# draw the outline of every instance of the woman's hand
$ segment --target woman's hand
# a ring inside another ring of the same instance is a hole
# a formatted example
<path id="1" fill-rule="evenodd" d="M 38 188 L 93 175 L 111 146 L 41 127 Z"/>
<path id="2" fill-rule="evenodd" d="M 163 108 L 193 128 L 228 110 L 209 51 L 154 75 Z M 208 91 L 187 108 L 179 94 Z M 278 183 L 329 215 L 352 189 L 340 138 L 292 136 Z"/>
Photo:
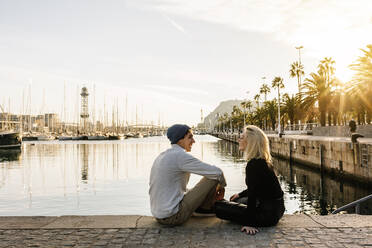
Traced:
<path id="1" fill-rule="evenodd" d="M 254 235 L 259 232 L 258 229 L 257 229 L 253 227 L 248 226 L 244 226 L 241 228 L 241 232 L 243 232 L 247 234 Z"/>
<path id="2" fill-rule="evenodd" d="M 234 201 L 235 199 L 239 198 L 239 194 L 235 194 L 230 197 L 230 201 Z"/>

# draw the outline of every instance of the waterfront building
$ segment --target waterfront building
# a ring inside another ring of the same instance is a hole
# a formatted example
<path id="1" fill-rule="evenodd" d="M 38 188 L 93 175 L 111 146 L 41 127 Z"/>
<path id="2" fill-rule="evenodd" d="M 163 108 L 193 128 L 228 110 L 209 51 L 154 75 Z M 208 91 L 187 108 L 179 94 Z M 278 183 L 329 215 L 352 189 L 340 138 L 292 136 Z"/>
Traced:
<path id="1" fill-rule="evenodd" d="M 0 113 L 0 130 L 8 129 L 13 129 L 20 128 L 17 126 L 19 122 L 19 118 L 17 115 L 9 113 L 3 112 L 5 113 Z"/>
<path id="2" fill-rule="evenodd" d="M 60 124 L 60 120 L 59 119 L 58 114 L 52 113 L 46 113 L 44 116 L 44 127 L 47 127 L 49 132 L 57 132 L 59 128 Z"/>

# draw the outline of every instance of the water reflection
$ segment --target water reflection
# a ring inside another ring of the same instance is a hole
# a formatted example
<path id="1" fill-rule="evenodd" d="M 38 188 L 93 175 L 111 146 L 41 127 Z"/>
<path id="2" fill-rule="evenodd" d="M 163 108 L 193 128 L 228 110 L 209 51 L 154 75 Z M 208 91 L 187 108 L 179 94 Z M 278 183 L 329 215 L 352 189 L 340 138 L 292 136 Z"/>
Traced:
<path id="1" fill-rule="evenodd" d="M 372 188 L 364 185 L 353 182 L 343 180 L 343 178 L 336 178 L 299 164 L 289 163 L 290 161 L 273 158 L 273 164 L 285 194 L 287 210 L 292 213 L 306 213 L 324 215 L 330 214 L 334 210 L 346 204 L 361 198 L 372 193 Z M 240 161 L 243 155 L 238 150 L 238 145 L 233 143 L 220 140 L 218 143 L 218 151 L 224 156 L 233 161 Z M 361 204 L 361 214 L 372 214 L 372 200 Z M 355 210 L 352 208 L 347 211 L 352 214 Z"/>
<path id="2" fill-rule="evenodd" d="M 0 162 L 11 161 L 15 161 L 20 159 L 21 155 L 21 150 L 19 149 L 5 150 L 1 150 L 0 148 Z"/>
<path id="3" fill-rule="evenodd" d="M 154 158 L 162 151 L 169 147 L 169 142 L 164 137 L 160 138 L 105 142 L 38 142 L 34 144 L 25 142 L 22 151 L 17 153 L 5 154 L 4 159 L 0 160 L 0 215 L 46 215 L 81 214 L 141 214 L 150 215 L 148 199 L 148 184 L 149 170 Z"/>
<path id="4" fill-rule="evenodd" d="M 0 215 L 104 215 L 111 214 L 115 215 L 130 214 L 151 215 L 148 193 L 148 181 L 151 165 L 158 154 L 170 147 L 169 141 L 164 137 L 152 137 L 148 138 L 119 141 L 95 142 L 40 142 L 33 144 L 25 142 L 22 151 L 5 155 L 4 159 L 0 161 Z M 371 189 L 325 175 L 296 164 L 289 165 L 287 161 L 274 159 L 274 166 L 285 194 L 286 213 L 304 212 L 318 214 L 327 214 L 335 208 L 360 198 L 370 193 Z M 227 179 L 226 198 L 235 193 L 239 192 L 245 188 L 245 162 L 236 144 L 216 139 L 210 136 L 196 136 L 196 142 L 193 147 L 192 154 L 208 163 L 220 166 L 223 170 Z M 371 213 L 371 203 L 367 202 L 361 206 L 362 213 Z M 193 175 L 190 179 L 190 187 L 197 183 L 200 177 Z"/>
<path id="5" fill-rule="evenodd" d="M 240 162 L 243 160 L 242 157 L 242 153 L 239 151 L 238 146 L 237 144 L 230 142 L 222 140 L 219 140 L 217 150 L 221 158 L 232 160 L 230 161 L 235 162 Z"/>
<path id="6" fill-rule="evenodd" d="M 81 175 L 81 179 L 83 183 L 86 183 L 88 179 L 88 161 L 89 151 L 88 144 L 82 144 L 81 146 L 80 144 L 80 149 L 82 149 L 82 162 Z"/>
<path id="7" fill-rule="evenodd" d="M 329 175 L 320 173 L 317 171 L 310 170 L 301 166 L 301 165 L 296 164 L 292 165 L 293 171 L 297 186 L 302 188 L 301 189 L 307 196 L 305 204 L 312 204 L 313 210 L 307 210 L 310 212 L 314 212 L 318 214 L 328 214 L 337 208 L 370 194 L 372 190 L 372 188 L 365 185 L 354 182 L 347 181 L 342 178 L 336 178 Z M 372 214 L 372 204 L 371 200 L 361 204 L 361 214 Z M 285 161 L 278 160 L 278 170 L 284 174 L 286 169 Z M 354 212 L 353 207 L 347 211 L 350 213 Z"/>

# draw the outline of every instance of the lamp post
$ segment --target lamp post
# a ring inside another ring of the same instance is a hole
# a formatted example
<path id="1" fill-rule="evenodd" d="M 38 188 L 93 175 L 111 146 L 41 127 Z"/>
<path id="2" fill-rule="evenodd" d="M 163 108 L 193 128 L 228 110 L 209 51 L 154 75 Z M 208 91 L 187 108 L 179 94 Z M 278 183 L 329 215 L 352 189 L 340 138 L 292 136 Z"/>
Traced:
<path id="1" fill-rule="evenodd" d="M 280 77 L 275 77 L 272 83 L 272 87 L 277 87 L 278 89 L 278 133 L 280 138 L 281 136 L 281 131 L 280 120 L 281 122 L 280 113 L 280 88 L 284 88 L 283 79 Z"/>
<path id="2" fill-rule="evenodd" d="M 298 47 L 294 47 L 298 50 L 299 54 L 299 64 L 301 64 L 301 60 L 300 51 L 303 47 L 304 46 L 296 46 Z"/>
<path id="3" fill-rule="evenodd" d="M 244 118 L 243 123 L 244 121 L 243 129 L 246 125 L 246 110 L 247 100 L 244 101 L 244 107 L 243 105 L 244 109 Z M 247 91 L 246 93 L 248 96 L 249 92 L 249 91 Z"/>
<path id="4" fill-rule="evenodd" d="M 281 120 L 280 111 L 280 88 L 278 85 L 278 134 L 280 138 L 281 136 L 281 131 L 280 118 Z"/>
<path id="5" fill-rule="evenodd" d="M 265 130 L 267 130 L 267 117 L 265 114 L 264 125 Z M 266 77 L 262 77 L 263 83 L 263 85 L 265 85 L 265 81 Z M 265 94 L 265 103 L 266 105 L 267 97 L 266 92 Z"/>

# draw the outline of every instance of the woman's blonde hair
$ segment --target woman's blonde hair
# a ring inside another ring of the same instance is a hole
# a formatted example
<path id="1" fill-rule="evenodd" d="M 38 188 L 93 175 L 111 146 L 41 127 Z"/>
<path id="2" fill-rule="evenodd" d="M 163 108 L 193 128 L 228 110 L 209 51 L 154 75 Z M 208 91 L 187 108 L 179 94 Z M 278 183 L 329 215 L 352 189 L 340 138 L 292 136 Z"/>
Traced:
<path id="1" fill-rule="evenodd" d="M 246 134 L 244 138 L 246 139 L 246 147 L 244 151 L 244 158 L 248 161 L 255 158 L 257 159 L 262 158 L 260 159 L 265 159 L 267 163 L 271 163 L 271 156 L 270 152 L 269 141 L 266 135 L 261 129 L 256 126 L 252 125 L 249 125 L 244 128 L 244 131 Z"/>

